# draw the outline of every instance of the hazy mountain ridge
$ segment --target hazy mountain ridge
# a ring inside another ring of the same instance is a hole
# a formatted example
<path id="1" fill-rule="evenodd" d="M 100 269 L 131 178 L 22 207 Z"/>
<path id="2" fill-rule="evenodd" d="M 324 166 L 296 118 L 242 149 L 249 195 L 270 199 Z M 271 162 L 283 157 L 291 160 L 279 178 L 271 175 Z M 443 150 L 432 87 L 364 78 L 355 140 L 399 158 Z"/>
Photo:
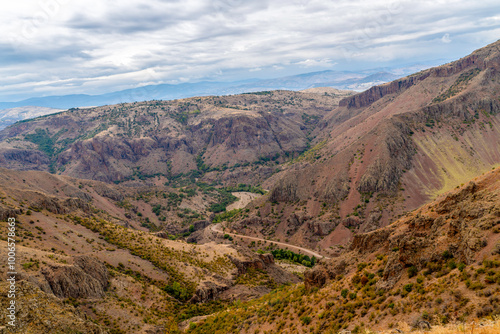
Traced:
<path id="1" fill-rule="evenodd" d="M 52 114 L 63 110 L 43 107 L 29 106 L 24 107 L 17 107 L 9 109 L 0 110 L 0 129 L 2 129 L 17 122 L 17 121 L 29 119 L 45 115 Z"/>
<path id="2" fill-rule="evenodd" d="M 301 90 L 309 88 L 330 86 L 338 89 L 359 90 L 364 90 L 374 85 L 390 81 L 410 73 L 416 68 L 427 68 L 429 65 L 415 65 L 407 68 L 393 69 L 375 69 L 356 72 L 327 70 L 271 79 L 251 79 L 243 81 L 225 82 L 213 82 L 207 81 L 195 83 L 149 85 L 131 89 L 97 95 L 77 94 L 31 98 L 16 102 L 0 102 L 0 109 L 30 106 L 37 106 L 62 109 L 81 107 L 97 106 L 153 100 L 168 100 L 186 98 L 197 96 L 220 95 L 227 95 L 268 90 Z"/>

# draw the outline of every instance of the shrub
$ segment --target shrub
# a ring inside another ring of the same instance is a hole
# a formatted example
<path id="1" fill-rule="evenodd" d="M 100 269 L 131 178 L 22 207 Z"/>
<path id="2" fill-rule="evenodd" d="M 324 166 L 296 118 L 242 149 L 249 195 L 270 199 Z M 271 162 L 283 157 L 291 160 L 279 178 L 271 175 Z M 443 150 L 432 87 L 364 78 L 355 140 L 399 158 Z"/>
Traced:
<path id="1" fill-rule="evenodd" d="M 447 250 L 443 252 L 442 257 L 447 260 L 453 258 L 453 254 Z"/>
<path id="2" fill-rule="evenodd" d="M 409 267 L 407 271 L 408 273 L 408 277 L 411 278 L 417 275 L 418 271 L 418 269 L 414 266 L 410 266 L 412 267 Z"/>
<path id="3" fill-rule="evenodd" d="M 367 263 L 359 263 L 357 266 L 357 271 L 361 271 L 365 268 L 367 267 Z"/>
<path id="4" fill-rule="evenodd" d="M 412 283 L 408 284 L 407 284 L 403 286 L 403 289 L 408 292 L 411 292 L 412 291 L 413 285 Z"/>

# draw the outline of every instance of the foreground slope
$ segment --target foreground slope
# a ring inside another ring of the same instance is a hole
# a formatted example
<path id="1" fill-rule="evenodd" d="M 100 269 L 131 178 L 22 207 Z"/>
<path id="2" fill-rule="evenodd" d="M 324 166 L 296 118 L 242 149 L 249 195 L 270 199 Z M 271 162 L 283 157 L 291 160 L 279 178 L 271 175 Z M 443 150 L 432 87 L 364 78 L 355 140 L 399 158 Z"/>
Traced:
<path id="1" fill-rule="evenodd" d="M 267 332 L 288 333 L 335 333 L 344 328 L 359 331 L 364 328 L 407 331 L 413 327 L 420 328 L 460 321 L 468 321 L 500 314 L 500 167 L 443 196 L 384 228 L 369 233 L 357 235 L 348 249 L 336 259 L 324 260 L 305 274 L 305 284 L 282 288 L 257 300 L 239 305 L 192 325 L 188 333 L 261 333 Z"/>
<path id="2" fill-rule="evenodd" d="M 196 315 L 205 315 L 222 309 L 237 299 L 245 300 L 261 296 L 282 284 L 299 282 L 300 278 L 276 265 L 272 256 L 256 254 L 213 233 L 212 242 L 201 245 L 189 244 L 180 236 L 151 232 L 150 227 L 155 216 L 151 207 L 168 201 L 172 194 L 179 194 L 178 190 L 169 193 L 164 186 L 161 192 L 153 188 L 144 190 L 34 171 L 19 171 L 0 169 L 0 229 L 7 231 L 7 218 L 16 217 L 16 263 L 19 305 L 27 307 L 18 314 L 19 326 L 28 333 L 60 332 L 103 333 L 162 333 L 177 329 L 177 323 Z M 209 225 L 209 221 L 199 220 L 184 228 L 190 233 Z M 0 256 L 7 257 L 7 237 L 5 233 L 0 236 Z M 1 284 L 1 295 L 6 296 L 8 284 Z M 9 298 L 0 298 L 0 306 L 7 307 Z M 26 305 L 35 300 L 39 306 L 38 310 Z M 188 205 L 190 200 L 181 197 L 181 204 Z"/>

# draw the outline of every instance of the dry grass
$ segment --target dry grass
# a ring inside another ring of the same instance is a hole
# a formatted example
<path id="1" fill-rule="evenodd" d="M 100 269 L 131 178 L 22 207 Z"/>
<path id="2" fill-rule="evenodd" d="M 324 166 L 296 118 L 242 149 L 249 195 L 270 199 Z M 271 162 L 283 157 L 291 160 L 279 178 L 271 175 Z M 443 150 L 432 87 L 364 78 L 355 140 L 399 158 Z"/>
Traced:
<path id="1" fill-rule="evenodd" d="M 459 333 L 476 334 L 500 334 L 500 317 L 496 317 L 492 320 L 487 320 L 485 319 L 465 324 L 464 323 L 450 324 L 443 326 L 433 326 L 431 330 L 425 331 L 426 330 L 411 331 L 411 327 L 407 323 L 402 323 L 398 324 L 397 328 L 401 330 L 404 334 L 410 332 L 413 334 L 455 334 Z M 396 333 L 395 329 L 381 332 L 376 332 L 366 331 L 365 334 L 372 334 L 376 333 L 381 334 L 387 334 Z"/>

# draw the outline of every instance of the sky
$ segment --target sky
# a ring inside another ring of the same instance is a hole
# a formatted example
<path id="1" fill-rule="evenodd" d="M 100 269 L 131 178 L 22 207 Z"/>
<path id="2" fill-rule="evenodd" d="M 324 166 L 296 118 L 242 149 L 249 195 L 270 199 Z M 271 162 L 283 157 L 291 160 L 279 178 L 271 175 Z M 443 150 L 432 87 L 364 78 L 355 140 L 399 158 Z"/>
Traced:
<path id="1" fill-rule="evenodd" d="M 445 62 L 457 59 L 500 38 L 500 2 L 496 0 L 469 1 L 453 0 L 412 1 L 358 0 L 340 1 L 276 0 L 192 0 L 174 1 L 152 0 L 24 0 L 20 1 L 1 1 L 0 10 L 0 101 L 15 101 L 29 97 L 79 93 L 99 94 L 152 84 L 208 81 L 232 81 L 253 78 L 271 78 L 323 70 L 359 70 L 372 68 L 404 66 L 426 62 Z"/>

